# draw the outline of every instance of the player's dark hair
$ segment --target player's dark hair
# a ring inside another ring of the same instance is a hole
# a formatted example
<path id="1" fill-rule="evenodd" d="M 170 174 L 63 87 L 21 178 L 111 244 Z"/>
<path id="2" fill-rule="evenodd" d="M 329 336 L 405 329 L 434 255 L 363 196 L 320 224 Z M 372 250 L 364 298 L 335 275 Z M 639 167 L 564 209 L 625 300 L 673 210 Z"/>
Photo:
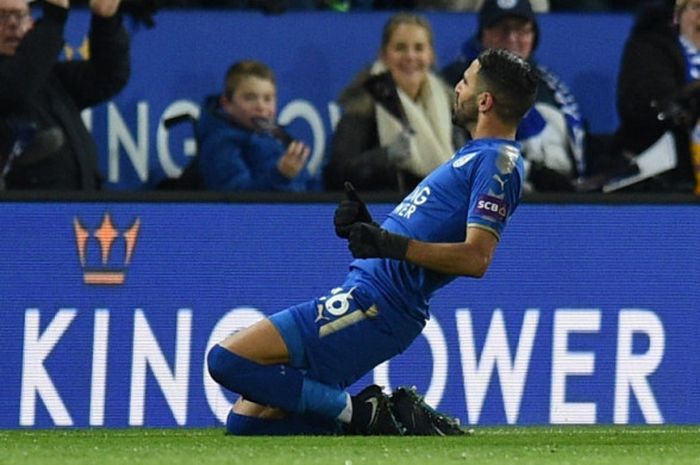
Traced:
<path id="1" fill-rule="evenodd" d="M 480 92 L 490 92 L 495 100 L 495 112 L 505 122 L 517 125 L 522 118 L 533 105 L 536 97 L 538 80 L 537 71 L 528 63 L 520 57 L 513 53 L 504 49 L 487 49 L 479 55 L 480 69 L 478 73 L 478 87 Z"/>
<path id="2" fill-rule="evenodd" d="M 242 60 L 231 65 L 226 73 L 224 85 L 224 95 L 230 100 L 243 79 L 251 76 L 270 81 L 273 85 L 276 84 L 274 73 L 270 67 L 264 63 L 253 60 Z"/>

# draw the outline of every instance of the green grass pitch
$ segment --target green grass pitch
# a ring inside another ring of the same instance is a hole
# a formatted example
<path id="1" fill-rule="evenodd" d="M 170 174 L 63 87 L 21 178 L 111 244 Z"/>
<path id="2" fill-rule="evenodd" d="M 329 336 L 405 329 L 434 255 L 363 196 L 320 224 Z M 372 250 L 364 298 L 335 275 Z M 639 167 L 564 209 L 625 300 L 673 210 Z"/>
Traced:
<path id="1" fill-rule="evenodd" d="M 308 464 L 331 465 L 396 464 L 407 465 L 450 464 L 490 465 L 527 464 L 539 465 L 556 464 L 665 465 L 700 464 L 700 426 L 663 426 L 508 427 L 477 427 L 471 435 L 463 437 L 319 437 L 304 436 L 284 437 L 233 437 L 224 435 L 223 429 L 69 429 L 0 431 L 0 465 L 72 465 L 161 464 L 205 465 L 210 464 L 283 465 Z"/>

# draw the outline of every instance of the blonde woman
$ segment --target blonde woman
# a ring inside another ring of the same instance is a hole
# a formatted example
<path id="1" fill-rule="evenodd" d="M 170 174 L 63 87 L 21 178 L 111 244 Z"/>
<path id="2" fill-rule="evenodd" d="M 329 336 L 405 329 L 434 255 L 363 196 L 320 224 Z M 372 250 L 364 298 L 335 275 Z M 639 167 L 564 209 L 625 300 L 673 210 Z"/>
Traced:
<path id="1" fill-rule="evenodd" d="M 330 190 L 342 190 L 342 181 L 351 181 L 358 189 L 380 191 L 409 191 L 427 174 L 449 158 L 464 141 L 464 132 L 453 125 L 451 119 L 453 92 L 432 70 L 435 60 L 432 29 L 428 21 L 423 16 L 401 12 L 391 17 L 385 24 L 377 60 L 367 69 L 363 70 L 341 94 L 339 100 L 344 112 L 336 128 L 331 146 L 331 156 L 326 172 L 326 188 Z M 402 117 L 372 96 L 365 85 L 369 77 L 388 73 L 394 84 L 402 112 Z"/>

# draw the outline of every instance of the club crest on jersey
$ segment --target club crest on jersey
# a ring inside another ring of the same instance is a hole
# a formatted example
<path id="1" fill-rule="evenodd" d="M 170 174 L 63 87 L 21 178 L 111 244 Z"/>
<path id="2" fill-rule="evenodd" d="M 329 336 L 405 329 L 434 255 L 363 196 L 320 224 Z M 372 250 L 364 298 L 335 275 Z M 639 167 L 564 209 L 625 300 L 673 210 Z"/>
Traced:
<path id="1" fill-rule="evenodd" d="M 482 195 L 477 199 L 476 213 L 482 216 L 488 217 L 498 221 L 503 221 L 507 218 L 508 209 L 505 200 L 488 195 Z"/>
<path id="2" fill-rule="evenodd" d="M 453 168 L 458 168 L 464 166 L 476 156 L 478 152 L 471 152 L 460 157 L 452 163 Z"/>

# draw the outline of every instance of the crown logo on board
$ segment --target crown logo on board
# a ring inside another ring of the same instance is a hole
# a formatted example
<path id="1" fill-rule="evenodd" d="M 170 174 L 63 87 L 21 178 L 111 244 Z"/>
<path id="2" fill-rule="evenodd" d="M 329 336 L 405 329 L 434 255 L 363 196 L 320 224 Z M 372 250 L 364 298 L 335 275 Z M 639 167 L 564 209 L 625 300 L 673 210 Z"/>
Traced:
<path id="1" fill-rule="evenodd" d="M 124 283 L 126 275 L 126 270 L 132 259 L 138 236 L 140 225 L 140 218 L 136 218 L 132 225 L 121 233 L 115 226 L 109 213 L 105 213 L 100 225 L 96 230 L 92 231 L 85 227 L 78 218 L 74 217 L 73 223 L 78 253 L 83 273 L 83 280 L 85 284 L 98 285 L 119 285 Z"/>

